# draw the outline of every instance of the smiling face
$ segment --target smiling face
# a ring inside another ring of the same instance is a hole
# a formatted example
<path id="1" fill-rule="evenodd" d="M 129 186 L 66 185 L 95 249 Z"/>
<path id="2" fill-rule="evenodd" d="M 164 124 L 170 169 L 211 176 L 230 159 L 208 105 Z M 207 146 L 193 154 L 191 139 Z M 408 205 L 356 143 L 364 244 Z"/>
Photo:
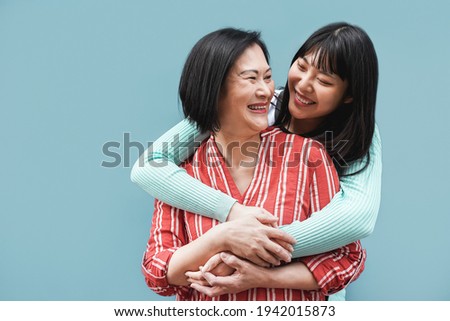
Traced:
<path id="1" fill-rule="evenodd" d="M 338 75 L 334 74 L 328 73 L 315 67 L 314 55 L 309 54 L 304 57 L 299 57 L 292 65 L 288 74 L 288 86 L 290 95 L 289 102 L 289 111 L 293 119 L 290 126 L 290 130 L 297 133 L 303 133 L 313 130 L 319 126 L 323 119 L 342 104 L 351 102 L 352 98 L 346 95 L 348 84 L 347 80 L 342 80 Z"/>
<path id="2" fill-rule="evenodd" d="M 219 115 L 220 131 L 230 133 L 236 136 L 246 136 L 258 134 L 263 130 L 268 127 L 268 110 L 270 102 L 274 93 L 274 83 L 272 79 L 272 71 L 268 64 L 263 52 L 259 46 L 255 44 L 245 50 L 230 70 L 222 87 L 219 99 Z"/>

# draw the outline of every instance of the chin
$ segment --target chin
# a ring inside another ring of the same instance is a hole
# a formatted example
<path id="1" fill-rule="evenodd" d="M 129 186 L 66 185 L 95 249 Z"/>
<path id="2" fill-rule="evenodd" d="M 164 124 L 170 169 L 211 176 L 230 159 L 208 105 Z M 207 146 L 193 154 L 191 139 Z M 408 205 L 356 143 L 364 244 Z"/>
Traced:
<path id="1" fill-rule="evenodd" d="M 266 124 L 253 124 L 249 126 L 249 131 L 253 132 L 254 134 L 258 134 L 264 130 L 268 127 L 268 126 L 267 122 Z"/>
<path id="2" fill-rule="evenodd" d="M 292 118 L 295 119 L 305 119 L 309 117 L 307 111 L 305 114 L 305 110 L 300 109 L 296 107 L 292 108 L 289 108 L 289 112 Z"/>
<path id="3" fill-rule="evenodd" d="M 258 133 L 260 133 L 268 128 L 268 123 L 267 125 L 259 127 Z"/>

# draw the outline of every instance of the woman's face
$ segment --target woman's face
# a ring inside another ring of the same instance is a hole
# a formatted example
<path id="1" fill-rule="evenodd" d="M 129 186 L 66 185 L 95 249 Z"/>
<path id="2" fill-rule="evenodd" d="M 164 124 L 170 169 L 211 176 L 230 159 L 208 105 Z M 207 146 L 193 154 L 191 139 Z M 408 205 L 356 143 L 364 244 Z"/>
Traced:
<path id="1" fill-rule="evenodd" d="M 347 80 L 342 80 L 338 75 L 327 73 L 316 68 L 313 59 L 314 55 L 309 54 L 303 58 L 299 57 L 290 68 L 288 75 L 288 88 L 290 93 L 289 106 L 289 111 L 293 118 L 294 122 L 298 123 L 297 127 L 303 132 L 307 132 L 316 128 L 326 116 L 332 112 L 343 103 L 350 103 L 353 99 L 346 95 L 348 84 Z"/>
<path id="2" fill-rule="evenodd" d="M 219 115 L 220 131 L 231 133 L 237 136 L 257 134 L 268 127 L 268 108 L 274 92 L 274 83 L 272 79 L 272 72 L 260 47 L 255 44 L 246 49 L 238 59 L 230 70 L 226 79 L 222 87 L 219 99 Z"/>

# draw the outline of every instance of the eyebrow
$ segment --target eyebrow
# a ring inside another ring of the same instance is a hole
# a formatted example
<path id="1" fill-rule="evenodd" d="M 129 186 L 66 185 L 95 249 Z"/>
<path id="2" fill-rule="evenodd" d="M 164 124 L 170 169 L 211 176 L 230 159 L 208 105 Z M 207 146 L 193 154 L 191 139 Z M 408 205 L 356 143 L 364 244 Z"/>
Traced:
<path id="1" fill-rule="evenodd" d="M 247 73 L 254 73 L 258 74 L 259 72 L 258 70 L 254 69 L 248 69 L 250 70 L 245 70 L 239 73 L 238 75 L 240 76 Z M 270 66 L 264 73 L 266 73 L 272 70 Z"/>

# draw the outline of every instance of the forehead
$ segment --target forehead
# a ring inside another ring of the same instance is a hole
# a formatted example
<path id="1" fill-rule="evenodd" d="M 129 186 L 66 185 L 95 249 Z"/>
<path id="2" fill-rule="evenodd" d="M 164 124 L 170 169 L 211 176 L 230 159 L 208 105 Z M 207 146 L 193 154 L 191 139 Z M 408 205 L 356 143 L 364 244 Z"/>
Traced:
<path id="1" fill-rule="evenodd" d="M 327 56 L 322 55 L 317 51 L 313 52 L 306 53 L 304 56 L 300 56 L 299 59 L 303 60 L 309 64 L 315 67 L 318 67 L 319 65 L 323 65 L 323 62 L 328 60 Z"/>
<path id="2" fill-rule="evenodd" d="M 306 53 L 304 56 L 297 57 L 299 61 L 303 61 L 315 68 L 319 70 L 320 72 L 331 75 L 336 75 L 337 73 L 335 70 L 335 65 L 332 60 L 327 53 L 318 51 L 317 49 L 316 51 Z"/>
<path id="3" fill-rule="evenodd" d="M 235 62 L 232 68 L 236 70 L 236 69 L 241 71 L 248 70 L 256 70 L 260 71 L 262 68 L 264 72 L 270 67 L 263 52 L 261 48 L 257 44 L 253 44 L 244 51 L 238 58 Z"/>

